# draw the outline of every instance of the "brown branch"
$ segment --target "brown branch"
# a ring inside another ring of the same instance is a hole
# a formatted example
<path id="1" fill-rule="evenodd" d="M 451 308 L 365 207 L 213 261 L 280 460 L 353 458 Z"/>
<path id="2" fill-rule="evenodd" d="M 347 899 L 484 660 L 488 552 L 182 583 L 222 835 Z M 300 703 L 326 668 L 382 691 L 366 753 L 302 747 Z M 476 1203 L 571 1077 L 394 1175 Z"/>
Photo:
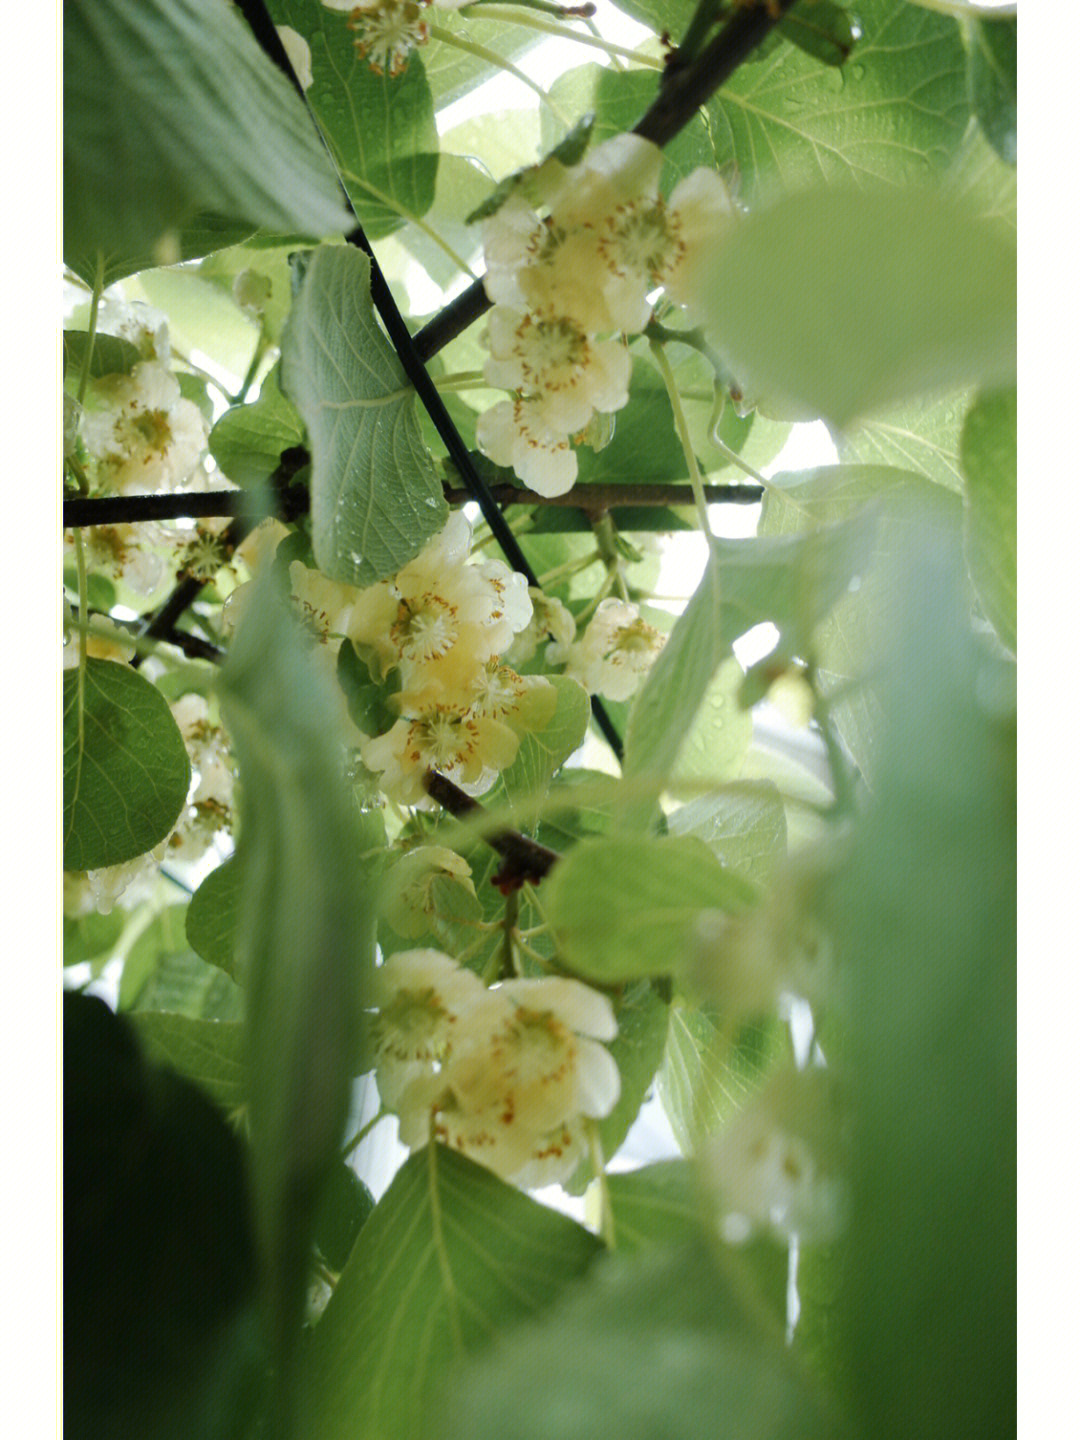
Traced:
<path id="1" fill-rule="evenodd" d="M 649 484 L 645 485 L 593 484 L 576 484 L 571 492 L 554 497 L 541 497 L 511 484 L 494 485 L 488 488 L 500 505 L 516 504 L 557 507 L 580 510 L 590 515 L 599 515 L 614 509 L 661 506 L 693 506 L 694 499 L 691 487 L 686 485 Z M 763 488 L 757 484 L 706 485 L 705 498 L 710 503 L 755 504 L 763 498 Z M 449 504 L 461 504 L 473 498 L 465 488 L 448 488 L 443 492 Z"/>
<path id="2" fill-rule="evenodd" d="M 483 838 L 503 858 L 503 864 L 491 880 L 505 895 L 527 883 L 537 884 L 543 880 L 560 857 L 559 853 L 516 831 L 505 830 Z M 437 771 L 428 770 L 424 783 L 427 793 L 451 815 L 461 818 L 481 813 L 484 807 Z"/>

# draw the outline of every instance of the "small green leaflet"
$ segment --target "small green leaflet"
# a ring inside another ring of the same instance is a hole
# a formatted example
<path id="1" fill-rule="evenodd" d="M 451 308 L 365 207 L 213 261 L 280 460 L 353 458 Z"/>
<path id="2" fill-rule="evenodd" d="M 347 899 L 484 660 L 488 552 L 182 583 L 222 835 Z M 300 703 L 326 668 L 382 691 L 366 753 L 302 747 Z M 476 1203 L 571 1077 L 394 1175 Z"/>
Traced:
<path id="1" fill-rule="evenodd" d="M 289 83 L 263 53 L 235 9 L 220 0 L 79 0 L 64 9 L 64 259 L 90 284 L 101 261 L 107 282 L 146 264 L 162 264 L 182 258 L 179 233 L 204 211 L 224 218 L 192 253 L 201 254 L 245 238 L 255 227 L 320 236 L 348 229 L 349 217 L 315 128 Z"/>
<path id="2" fill-rule="evenodd" d="M 980 395 L 966 418 L 961 440 L 961 462 L 965 473 L 964 546 L 969 572 L 982 608 L 1005 645 L 1016 652 L 1017 540 L 1017 398 L 1015 390 Z"/>
<path id="3" fill-rule="evenodd" d="M 236 916 L 240 893 L 239 874 L 235 858 L 230 858 L 215 869 L 202 881 L 191 900 L 186 913 L 186 937 L 193 950 L 204 960 L 236 979 L 235 945 L 236 941 Z"/>
<path id="4" fill-rule="evenodd" d="M 258 398 L 251 403 L 234 406 L 225 412 L 214 426 L 209 439 L 209 449 L 222 472 L 237 485 L 248 487 L 264 484 L 276 468 L 285 449 L 303 444 L 306 438 L 304 427 L 293 405 L 280 391 L 277 366 L 263 380 Z"/>
<path id="5" fill-rule="evenodd" d="M 63 826 L 65 870 L 88 870 L 119 864 L 146 853 L 169 834 L 183 807 L 190 783 L 190 764 L 180 731 L 165 701 L 152 684 L 126 665 L 90 657 L 86 662 L 83 711 L 80 717 L 78 668 L 68 669 L 64 675 L 63 768 Z"/>
<path id="6" fill-rule="evenodd" d="M 719 909 L 736 912 L 755 902 L 756 886 L 725 870 L 705 843 L 693 837 L 619 837 L 583 840 L 557 863 L 546 882 L 545 909 L 556 932 L 560 952 L 569 970 L 586 978 L 610 984 L 634 979 L 678 973 L 689 956 L 691 932 L 702 909 Z"/>
<path id="7" fill-rule="evenodd" d="M 370 262 L 362 252 L 351 247 L 323 246 L 312 253 L 281 342 L 281 383 L 307 425 L 312 449 L 311 503 L 313 548 L 319 569 L 334 580 L 366 587 L 394 573 L 415 556 L 446 521 L 448 508 L 434 463 L 422 440 L 412 389 L 393 350 L 377 323 L 370 296 Z"/>
<path id="8" fill-rule="evenodd" d="M 415 1440 L 424 1423 L 442 1411 L 445 1395 L 455 1389 L 463 1362 L 523 1318 L 544 1310 L 570 1281 L 582 1273 L 602 1247 L 593 1235 L 561 1214 L 540 1205 L 478 1165 L 439 1145 L 419 1151 L 406 1162 L 365 1224 L 305 1354 L 300 1381 L 306 1432 L 323 1440 Z"/>

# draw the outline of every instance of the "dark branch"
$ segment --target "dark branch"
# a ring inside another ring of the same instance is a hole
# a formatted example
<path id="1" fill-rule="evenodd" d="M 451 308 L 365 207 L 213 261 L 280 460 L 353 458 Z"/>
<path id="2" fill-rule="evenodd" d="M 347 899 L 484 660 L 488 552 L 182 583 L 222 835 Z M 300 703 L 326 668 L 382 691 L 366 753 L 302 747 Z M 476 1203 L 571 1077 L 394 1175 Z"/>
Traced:
<path id="1" fill-rule="evenodd" d="M 267 513 L 258 496 L 244 490 L 222 490 L 188 494 L 173 491 L 166 494 L 67 499 L 63 505 L 63 528 L 79 528 L 191 517 L 233 517 L 257 523 Z M 488 486 L 493 498 L 499 506 L 513 505 L 550 506 L 580 510 L 590 515 L 620 508 L 693 505 L 693 494 L 689 486 L 654 484 L 579 484 L 564 496 L 544 497 L 510 483 Z M 754 504 L 762 498 L 763 488 L 755 484 L 706 485 L 704 494 L 709 503 Z M 473 498 L 471 491 L 462 487 L 446 487 L 443 494 L 450 505 L 462 504 Z M 289 519 L 295 519 L 303 510 L 304 491 L 298 489 L 295 500 L 290 494 Z"/>
<path id="2" fill-rule="evenodd" d="M 557 852 L 516 831 L 507 830 L 483 838 L 503 859 L 503 865 L 493 878 L 493 882 L 506 894 L 527 882 L 536 884 L 543 880 L 560 856 Z M 428 770 L 424 784 L 428 794 L 450 814 L 460 819 L 482 812 L 484 807 L 437 771 Z"/>

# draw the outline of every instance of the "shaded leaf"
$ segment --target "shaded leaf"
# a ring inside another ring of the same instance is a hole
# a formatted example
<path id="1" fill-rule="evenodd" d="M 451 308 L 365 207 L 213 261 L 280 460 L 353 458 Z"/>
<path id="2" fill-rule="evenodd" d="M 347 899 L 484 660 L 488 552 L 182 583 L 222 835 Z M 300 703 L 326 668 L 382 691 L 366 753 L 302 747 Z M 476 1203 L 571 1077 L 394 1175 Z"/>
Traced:
<path id="1" fill-rule="evenodd" d="M 968 89 L 972 108 L 985 135 L 999 155 L 1010 165 L 1016 166 L 1017 153 L 1017 20 L 985 22 L 975 18 L 967 30 L 968 48 Z"/>
<path id="2" fill-rule="evenodd" d="M 264 484 L 277 467 L 283 450 L 303 444 L 306 437 L 304 426 L 294 406 L 280 391 L 277 366 L 264 379 L 257 399 L 251 403 L 234 406 L 227 410 L 214 425 L 209 438 L 209 450 L 223 473 L 237 485 L 248 487 Z"/>
<path id="3" fill-rule="evenodd" d="M 241 1105 L 246 1097 L 242 1025 L 155 1011 L 134 1011 L 128 1017 L 139 1036 L 145 1053 L 154 1063 L 165 1065 L 199 1086 L 209 1097 L 225 1110 L 232 1110 Z"/>
<path id="4" fill-rule="evenodd" d="M 668 817 L 668 828 L 672 834 L 695 836 L 705 842 L 725 867 L 759 883 L 767 881 L 776 863 L 786 852 L 787 825 L 783 800 L 775 785 L 766 781 L 733 782 L 712 794 L 692 799 Z"/>
<path id="5" fill-rule="evenodd" d="M 1016 390 L 980 395 L 966 418 L 961 441 L 961 459 L 965 475 L 964 544 L 968 567 L 979 601 L 1003 643 L 1016 652 L 1017 528 L 1017 407 Z"/>
<path id="6" fill-rule="evenodd" d="M 641 1167 L 635 1171 L 609 1175 L 607 1183 L 615 1224 L 616 1249 L 629 1253 L 643 1251 L 655 1246 L 679 1244 L 691 1241 L 699 1232 L 707 1214 L 704 1197 L 698 1176 L 693 1166 L 685 1160 L 669 1160 Z"/>
<path id="7" fill-rule="evenodd" d="M 63 806 L 64 865 L 67 870 L 88 870 L 119 864 L 148 852 L 170 832 L 185 802 L 190 782 L 190 764 L 181 734 L 167 704 L 152 684 L 125 664 L 91 658 L 86 661 L 84 699 L 80 726 L 79 673 L 75 668 L 64 671 Z"/>
<path id="8" fill-rule="evenodd" d="M 192 898 L 187 909 L 185 925 L 188 942 L 201 958 L 236 980 L 235 957 L 237 912 L 240 895 L 240 880 L 236 860 L 230 858 L 217 867 L 202 881 Z"/>
<path id="9" fill-rule="evenodd" d="M 143 266 L 133 255 L 161 265 L 180 259 L 175 233 L 190 225 L 200 211 L 247 223 L 193 253 L 236 242 L 258 225 L 317 236 L 348 228 L 348 217 L 338 195 L 335 178 L 309 118 L 287 80 L 265 56 L 234 9 L 218 0 L 73 0 L 64 9 L 64 255 L 67 264 L 91 284 L 101 255 L 108 281 Z"/>
<path id="10" fill-rule="evenodd" d="M 659 1078 L 660 1097 L 681 1150 L 690 1155 L 702 1137 L 716 1132 L 724 1121 L 752 1097 L 772 1062 L 782 1053 L 783 1032 L 777 1021 L 771 1025 L 747 1024 L 733 1031 L 711 1007 L 678 1003 L 672 1006 L 667 1046 Z"/>

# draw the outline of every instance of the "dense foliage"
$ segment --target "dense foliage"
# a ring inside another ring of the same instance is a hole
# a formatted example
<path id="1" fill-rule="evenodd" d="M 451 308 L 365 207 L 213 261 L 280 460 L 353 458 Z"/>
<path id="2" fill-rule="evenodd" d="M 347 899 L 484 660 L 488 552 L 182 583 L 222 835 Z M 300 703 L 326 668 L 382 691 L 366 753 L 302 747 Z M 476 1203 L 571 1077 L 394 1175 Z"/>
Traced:
<path id="1" fill-rule="evenodd" d="M 66 0 L 64 11 L 64 481 L 65 1413 L 70 1436 L 397 1440 L 988 1437 L 1015 1429 L 1015 1294 L 1016 18 L 963 0 L 619 0 L 619 12 L 525 0 Z M 554 36 L 578 54 L 550 84 L 531 66 Z M 833 445 L 834 462 L 789 468 L 808 432 Z"/>

